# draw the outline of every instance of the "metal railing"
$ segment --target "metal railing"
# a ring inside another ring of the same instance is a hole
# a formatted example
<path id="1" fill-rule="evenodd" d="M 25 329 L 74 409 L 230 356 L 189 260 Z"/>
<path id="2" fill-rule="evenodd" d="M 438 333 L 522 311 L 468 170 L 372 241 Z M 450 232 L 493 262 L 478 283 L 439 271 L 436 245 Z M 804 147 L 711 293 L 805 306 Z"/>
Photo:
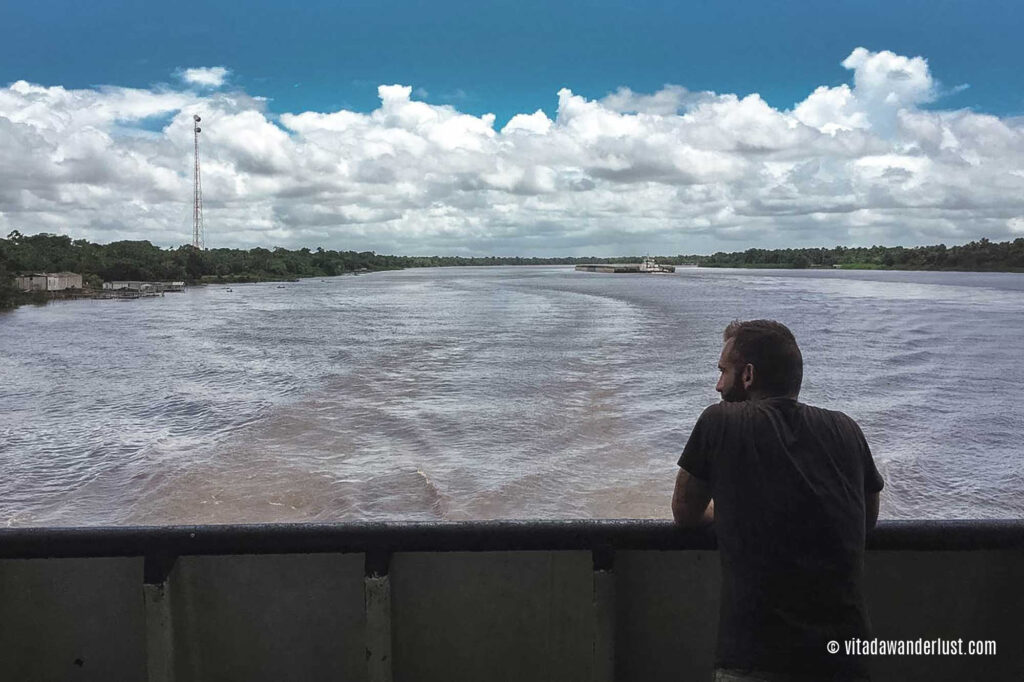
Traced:
<path id="1" fill-rule="evenodd" d="M 664 520 L 525 520 L 465 522 L 398 522 L 0 529 L 0 607 L 12 628 L 0 629 L 0 679 L 77 679 L 90 670 L 94 679 L 144 679 L 156 682 L 208 679 L 357 679 L 373 681 L 455 679 L 648 680 L 708 677 L 713 661 L 718 572 L 713 529 L 684 530 Z M 954 521 L 882 521 L 868 536 L 867 592 L 877 631 L 887 636 L 960 636 L 1000 639 L 1000 657 L 987 659 L 889 659 L 877 662 L 876 679 L 962 679 L 973 676 L 1003 679 L 1008 670 L 1024 673 L 1024 654 L 1012 647 L 1024 634 L 1018 614 L 1024 610 L 1024 520 L 962 520 Z"/>
<path id="2" fill-rule="evenodd" d="M 0 558 L 158 556 L 341 552 L 579 550 L 665 550 L 716 549 L 714 534 L 710 529 L 685 530 L 663 520 L 538 520 L 438 522 L 403 522 L 399 521 L 320 523 L 95 527 L 29 527 L 0 529 Z M 1024 519 L 1020 520 L 946 520 L 882 521 L 868 534 L 868 550 L 963 551 L 987 549 L 1024 549 Z"/>

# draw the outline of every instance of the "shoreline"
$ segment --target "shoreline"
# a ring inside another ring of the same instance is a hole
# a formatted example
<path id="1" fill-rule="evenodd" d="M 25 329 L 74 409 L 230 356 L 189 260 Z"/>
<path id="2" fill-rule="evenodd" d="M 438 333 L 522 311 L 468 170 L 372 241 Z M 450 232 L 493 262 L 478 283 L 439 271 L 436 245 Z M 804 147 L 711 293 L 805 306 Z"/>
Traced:
<path id="1" fill-rule="evenodd" d="M 833 271 L 937 272 L 1024 274 L 1024 268 L 963 269 L 949 268 L 915 268 L 884 266 L 877 266 L 870 264 L 843 264 L 838 267 L 826 266 L 815 266 L 799 267 L 783 264 L 720 264 L 699 265 L 686 264 L 685 269 L 701 268 L 718 270 L 733 269 L 756 270 L 796 270 L 828 272 Z M 55 301 L 89 300 L 119 298 L 134 299 L 142 296 L 111 296 L 109 292 L 96 289 L 77 290 L 20 292 L 5 306 L 0 307 L 0 313 L 14 310 L 27 305 L 46 305 Z M 269 278 L 257 277 L 226 277 L 186 283 L 186 287 L 259 283 L 293 283 L 308 279 L 318 279 L 362 275 L 379 272 L 414 269 L 420 268 L 384 268 L 333 275 L 320 275 L 296 278 L 292 277 Z M 528 265 L 494 264 L 485 267 L 532 267 Z M 437 266 L 438 267 L 480 267 L 467 265 Z"/>
<path id="2" fill-rule="evenodd" d="M 711 269 L 746 269 L 779 270 L 850 271 L 890 271 L 913 272 L 954 272 L 977 273 L 1010 273 L 1019 274 L 1024 273 L 1024 268 L 992 268 L 982 269 L 898 267 L 859 263 L 857 264 L 841 264 L 837 267 L 815 265 L 800 267 L 789 264 L 705 264 L 696 267 Z"/>

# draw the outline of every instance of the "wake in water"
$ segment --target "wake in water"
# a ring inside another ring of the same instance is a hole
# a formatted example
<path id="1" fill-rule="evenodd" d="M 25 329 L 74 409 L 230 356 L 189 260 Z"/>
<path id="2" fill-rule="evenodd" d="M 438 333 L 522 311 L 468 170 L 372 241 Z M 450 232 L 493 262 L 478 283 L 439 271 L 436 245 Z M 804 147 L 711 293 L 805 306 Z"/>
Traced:
<path id="1" fill-rule="evenodd" d="M 0 522 L 8 525 L 528 518 L 667 517 L 676 460 L 697 415 L 713 401 L 721 329 L 732 318 L 772 317 L 784 320 L 796 333 L 806 356 L 803 400 L 849 413 L 862 425 L 888 484 L 883 499 L 882 518 L 1019 517 L 1023 513 L 1024 463 L 1018 456 L 1022 409 L 1015 392 L 1024 379 L 1016 343 L 1024 331 L 1024 276 L 935 273 L 730 272 L 693 269 L 654 279 L 577 273 L 568 268 L 455 268 L 381 273 L 370 277 L 301 282 L 281 291 L 270 285 L 240 286 L 228 297 L 214 286 L 127 306 L 97 300 L 18 310 L 4 317 L 0 371 L 8 382 L 0 396 Z"/>

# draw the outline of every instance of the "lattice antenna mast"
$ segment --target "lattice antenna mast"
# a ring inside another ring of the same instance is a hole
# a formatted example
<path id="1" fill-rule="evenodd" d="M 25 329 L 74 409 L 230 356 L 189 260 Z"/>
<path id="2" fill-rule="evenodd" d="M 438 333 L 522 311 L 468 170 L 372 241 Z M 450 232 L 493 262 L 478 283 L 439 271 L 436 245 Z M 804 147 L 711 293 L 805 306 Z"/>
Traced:
<path id="1" fill-rule="evenodd" d="M 205 239 L 203 221 L 202 194 L 198 137 L 201 130 L 199 124 L 201 117 L 194 114 L 194 195 L 193 218 L 193 246 L 197 249 L 205 249 Z"/>

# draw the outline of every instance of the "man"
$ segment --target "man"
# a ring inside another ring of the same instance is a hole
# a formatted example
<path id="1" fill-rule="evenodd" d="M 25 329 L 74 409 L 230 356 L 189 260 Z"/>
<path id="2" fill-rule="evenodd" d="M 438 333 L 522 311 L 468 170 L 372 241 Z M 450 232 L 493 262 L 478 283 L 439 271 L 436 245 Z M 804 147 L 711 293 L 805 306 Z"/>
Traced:
<path id="1" fill-rule="evenodd" d="M 713 522 L 720 552 L 722 580 L 715 680 L 727 681 L 766 680 L 854 680 L 869 679 L 862 660 L 844 655 L 843 640 L 869 637 L 869 625 L 861 589 L 865 533 L 875 525 L 882 482 L 859 426 L 845 414 L 798 403 L 802 377 L 802 357 L 792 332 L 780 322 L 760 320 L 731 323 L 724 332 L 717 389 L 724 401 L 703 410 L 682 453 L 672 506 L 675 522 L 690 527 Z M 841 644 L 838 654 L 827 651 L 831 640 Z"/>

